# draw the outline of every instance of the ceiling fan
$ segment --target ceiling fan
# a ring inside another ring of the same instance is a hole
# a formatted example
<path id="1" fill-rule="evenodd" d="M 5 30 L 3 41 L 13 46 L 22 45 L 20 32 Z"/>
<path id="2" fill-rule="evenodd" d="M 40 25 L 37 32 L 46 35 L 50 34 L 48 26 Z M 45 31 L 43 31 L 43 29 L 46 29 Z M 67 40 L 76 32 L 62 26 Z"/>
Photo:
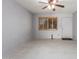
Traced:
<path id="1" fill-rule="evenodd" d="M 64 5 L 58 4 L 58 0 L 48 0 L 48 2 L 45 2 L 39 1 L 39 3 L 48 4 L 41 9 L 45 9 L 48 8 L 53 10 L 54 12 L 55 10 L 55 6 L 59 7 L 64 8 Z"/>

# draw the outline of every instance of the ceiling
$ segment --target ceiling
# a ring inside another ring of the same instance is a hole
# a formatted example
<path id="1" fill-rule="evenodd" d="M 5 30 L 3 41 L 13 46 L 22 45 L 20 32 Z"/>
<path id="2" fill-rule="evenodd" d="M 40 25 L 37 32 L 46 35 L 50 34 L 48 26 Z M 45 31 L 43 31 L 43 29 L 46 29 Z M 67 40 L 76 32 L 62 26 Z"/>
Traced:
<path id="1" fill-rule="evenodd" d="M 44 10 L 41 8 L 46 5 L 45 4 L 39 3 L 37 2 L 39 1 L 43 1 L 47 2 L 49 0 L 16 0 L 18 3 L 28 10 L 33 13 L 51 13 L 55 12 L 60 13 L 72 13 L 76 11 L 77 9 L 77 0 L 59 0 L 59 3 L 64 4 L 65 8 L 62 8 L 56 7 L 56 11 L 49 10 L 48 8 Z"/>

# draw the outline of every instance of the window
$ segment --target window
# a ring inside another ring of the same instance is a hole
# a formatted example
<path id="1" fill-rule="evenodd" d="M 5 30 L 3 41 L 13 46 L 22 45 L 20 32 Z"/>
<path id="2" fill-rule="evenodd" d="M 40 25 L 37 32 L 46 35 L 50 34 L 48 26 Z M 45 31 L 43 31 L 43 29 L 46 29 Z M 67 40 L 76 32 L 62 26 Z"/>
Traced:
<path id="1" fill-rule="evenodd" d="M 53 29 L 57 29 L 57 17 L 39 17 L 39 27 L 38 25 L 39 29 L 40 30 L 44 30 Z"/>

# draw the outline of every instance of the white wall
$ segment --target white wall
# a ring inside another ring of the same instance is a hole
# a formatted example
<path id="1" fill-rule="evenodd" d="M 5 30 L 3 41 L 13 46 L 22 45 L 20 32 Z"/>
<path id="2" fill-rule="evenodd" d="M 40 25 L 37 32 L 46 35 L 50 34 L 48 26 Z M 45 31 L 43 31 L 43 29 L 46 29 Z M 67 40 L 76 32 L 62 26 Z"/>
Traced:
<path id="1" fill-rule="evenodd" d="M 15 1 L 16 0 L 3 0 L 2 3 L 3 3 L 2 8 L 3 6 L 2 10 L 3 8 L 2 15 L 3 16 L 2 19 L 3 17 L 2 22 L 2 30 L 3 28 L 2 34 L 2 38 L 3 48 L 2 46 L 3 50 L 3 56 L 8 54 L 11 53 L 15 48 L 16 50 L 16 47 L 21 45 L 22 44 L 24 43 L 22 42 L 26 42 L 31 39 L 31 34 L 32 34 L 31 30 L 32 26 L 32 15 L 26 10 L 22 7 L 18 5 Z"/>
<path id="2" fill-rule="evenodd" d="M 76 40 L 77 40 L 77 12 L 74 12 L 73 15 L 73 39 Z"/>
<path id="3" fill-rule="evenodd" d="M 60 38 L 64 37 L 68 38 L 72 38 L 72 14 L 62 14 L 58 13 L 60 14 L 35 14 L 33 17 L 33 33 L 34 35 L 35 33 L 34 38 L 39 39 L 46 39 L 51 38 L 51 34 L 53 34 L 53 38 Z M 53 31 L 50 30 L 49 32 L 49 30 L 45 31 L 39 31 L 38 28 L 38 17 L 40 16 L 57 16 L 58 18 L 58 29 L 55 31 L 51 30 Z"/>

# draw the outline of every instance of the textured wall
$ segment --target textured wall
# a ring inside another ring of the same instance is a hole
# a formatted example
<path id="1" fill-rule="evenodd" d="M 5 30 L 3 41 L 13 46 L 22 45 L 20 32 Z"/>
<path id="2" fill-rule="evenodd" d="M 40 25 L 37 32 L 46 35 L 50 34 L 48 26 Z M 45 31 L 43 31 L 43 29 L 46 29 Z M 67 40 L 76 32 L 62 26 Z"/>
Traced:
<path id="1" fill-rule="evenodd" d="M 35 38 L 39 38 L 44 39 L 51 38 L 51 34 L 53 34 L 53 38 L 60 38 L 64 37 L 68 38 L 72 38 L 72 14 L 62 14 L 58 13 L 60 14 L 37 14 L 33 16 L 33 25 L 34 29 L 33 27 L 33 32 L 35 35 L 34 36 Z M 54 30 L 41 31 L 38 30 L 38 17 L 41 16 L 57 16 L 58 18 L 58 29 L 53 31 Z"/>
<path id="2" fill-rule="evenodd" d="M 9 54 L 7 53 L 11 53 L 15 48 L 16 50 L 16 47 L 24 43 L 25 42 L 26 42 L 31 39 L 31 37 L 32 31 L 31 33 L 32 25 L 32 15 L 26 10 L 22 7 L 18 5 L 15 1 L 16 0 L 4 0 L 2 1 L 3 5 L 2 8 L 3 6 L 2 10 L 3 9 L 2 17 L 3 15 L 2 19 L 3 17 L 2 21 L 3 25 L 2 23 L 2 30 L 3 28 L 2 35 L 2 39 L 3 43 L 2 41 L 3 45 L 3 56 Z"/>

